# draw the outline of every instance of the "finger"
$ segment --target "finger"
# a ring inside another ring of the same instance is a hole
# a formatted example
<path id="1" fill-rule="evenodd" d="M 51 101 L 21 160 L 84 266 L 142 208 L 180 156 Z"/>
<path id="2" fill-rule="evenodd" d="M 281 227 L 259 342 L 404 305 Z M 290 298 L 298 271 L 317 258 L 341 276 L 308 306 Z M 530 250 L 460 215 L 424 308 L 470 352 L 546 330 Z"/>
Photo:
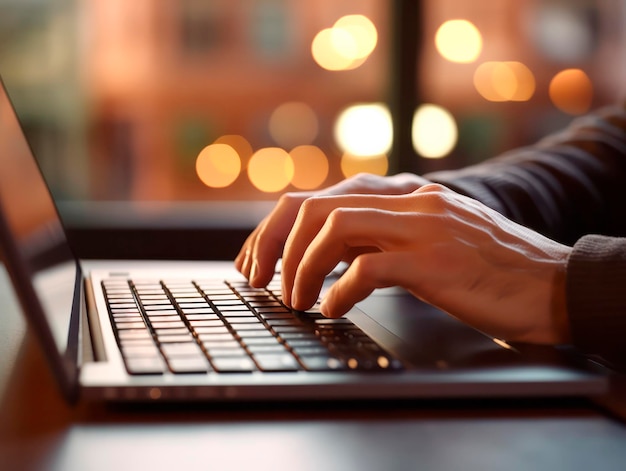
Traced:
<path id="1" fill-rule="evenodd" d="M 364 254 L 356 258 L 340 279 L 331 286 L 322 300 L 320 307 L 322 314 L 328 317 L 337 318 L 345 314 L 358 302 L 366 298 L 376 289 L 394 286 L 402 286 L 405 282 L 407 277 L 417 277 L 420 270 L 417 263 L 406 263 L 415 258 L 414 254 L 399 252 L 380 252 Z M 411 265 L 411 272 L 407 273 L 407 265 Z"/>
<path id="2" fill-rule="evenodd" d="M 400 204 L 398 199 L 407 197 L 370 195 L 337 195 L 335 196 L 320 196 L 307 199 L 301 206 L 284 248 L 282 266 L 282 281 L 283 301 L 291 307 L 291 295 L 296 272 L 306 249 L 322 227 L 331 212 L 340 207 L 350 208 L 369 207 L 378 207 L 386 209 L 396 208 Z"/>
<path id="3" fill-rule="evenodd" d="M 306 310 L 314 304 L 322 286 L 325 276 L 342 260 L 354 250 L 375 248 L 382 251 L 402 250 L 414 240 L 415 230 L 410 229 L 421 222 L 413 214 L 366 208 L 340 208 L 332 211 L 319 232 L 307 248 L 297 268 L 291 295 L 291 304 L 295 309 Z M 424 216 L 427 220 L 431 216 Z"/>
<path id="4" fill-rule="evenodd" d="M 245 253 L 241 256 L 242 273 L 247 276 L 252 286 L 262 287 L 267 285 L 274 275 L 276 264 L 281 256 L 285 241 L 292 227 L 301 204 L 311 193 L 291 193 L 281 196 L 275 208 L 258 226 L 246 243 L 245 249 L 249 251 L 247 259 Z"/>
<path id="5" fill-rule="evenodd" d="M 258 227 L 249 235 L 240 250 L 234 261 L 235 268 L 248 278 L 249 277 L 250 263 L 250 258 L 252 250 L 257 235 Z"/>

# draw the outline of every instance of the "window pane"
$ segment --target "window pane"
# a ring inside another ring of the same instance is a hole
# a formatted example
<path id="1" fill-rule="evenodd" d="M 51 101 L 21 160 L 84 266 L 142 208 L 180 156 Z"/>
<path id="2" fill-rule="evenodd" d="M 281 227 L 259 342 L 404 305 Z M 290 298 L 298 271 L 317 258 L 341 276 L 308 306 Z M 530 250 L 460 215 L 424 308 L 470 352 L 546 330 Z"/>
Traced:
<path id="1" fill-rule="evenodd" d="M 341 180 L 349 172 L 367 170 L 385 173 L 388 156 L 389 116 L 385 106 L 389 69 L 389 1 L 372 0 L 318 0 L 311 2 L 280 0 L 192 0 L 149 1 L 105 0 L 64 0 L 36 1 L 2 0 L 0 8 L 0 68 L 44 170 L 57 196 L 72 200 L 192 201 L 274 199 L 283 191 L 319 188 Z M 382 128 L 358 128 L 368 122 L 364 109 L 378 110 Z M 354 109 L 346 129 L 336 130 L 340 114 L 354 105 L 373 105 Z M 352 149 L 339 134 L 351 133 L 347 142 L 374 139 L 363 149 Z"/>

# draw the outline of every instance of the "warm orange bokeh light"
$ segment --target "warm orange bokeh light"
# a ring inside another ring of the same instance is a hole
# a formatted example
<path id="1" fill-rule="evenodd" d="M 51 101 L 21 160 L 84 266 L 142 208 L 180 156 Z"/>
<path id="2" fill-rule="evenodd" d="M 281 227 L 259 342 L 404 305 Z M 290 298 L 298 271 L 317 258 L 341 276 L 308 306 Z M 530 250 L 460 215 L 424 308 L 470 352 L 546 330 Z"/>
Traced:
<path id="1" fill-rule="evenodd" d="M 329 165 L 327 157 L 322 150 L 315 146 L 307 145 L 295 147 L 290 153 L 294 163 L 295 171 L 291 182 L 297 189 L 308 190 L 320 187 L 327 177 L 329 170 Z"/>
<path id="2" fill-rule="evenodd" d="M 238 154 L 243 166 L 244 166 L 253 154 L 253 149 L 251 145 L 246 138 L 240 135 L 225 135 L 218 138 L 215 142 L 215 144 L 224 144 L 228 145 L 234 149 Z"/>
<path id="3" fill-rule="evenodd" d="M 254 153 L 249 162 L 248 167 L 248 176 L 252 184 L 258 189 L 264 192 L 276 192 L 285 188 L 291 181 L 294 175 L 294 164 L 290 155 L 284 149 L 273 147 L 271 148 L 263 148 Z"/>
<path id="4" fill-rule="evenodd" d="M 221 188 L 231 185 L 239 175 L 241 168 L 241 161 L 237 152 L 231 146 L 224 144 L 211 144 L 203 149 L 198 156 L 196 160 L 196 172 L 201 181 L 206 185 L 213 188 Z"/>
<path id="5" fill-rule="evenodd" d="M 386 155 L 381 155 L 364 157 L 360 156 L 355 156 L 345 152 L 341 159 L 341 169 L 343 174 L 346 178 L 361 173 L 369 173 L 382 176 L 387 174 L 388 169 L 388 159 Z"/>
<path id="6" fill-rule="evenodd" d="M 506 62 L 486 62 L 480 65 L 476 70 L 474 74 L 474 84 L 476 89 L 482 97 L 487 100 L 495 102 L 512 101 L 527 101 L 533 96 L 536 86 L 535 77 L 528 67 L 520 62 L 508 61 Z"/>
<path id="7" fill-rule="evenodd" d="M 550 97 L 554 105 L 563 112 L 573 115 L 580 115 L 586 113 L 591 107 L 593 96 L 593 86 L 591 81 L 585 72 L 579 69 L 567 69 L 560 72 L 554 76 L 550 83 L 549 90 Z"/>

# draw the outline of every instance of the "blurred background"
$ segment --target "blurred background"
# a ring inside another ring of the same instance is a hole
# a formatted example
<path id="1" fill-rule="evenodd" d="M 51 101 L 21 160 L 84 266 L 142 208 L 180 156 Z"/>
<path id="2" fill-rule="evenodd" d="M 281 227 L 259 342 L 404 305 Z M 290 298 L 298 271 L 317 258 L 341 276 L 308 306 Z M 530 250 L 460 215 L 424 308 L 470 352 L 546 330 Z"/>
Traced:
<path id="1" fill-rule="evenodd" d="M 44 0 L 0 0 L 0 73 L 13 100 L 25 131 L 82 257 L 228 257 L 284 191 L 320 189 L 359 172 L 391 174 L 406 170 L 420 173 L 469 165 L 517 146 L 529 144 L 592 109 L 621 100 L 626 72 L 624 64 L 626 5 L 622 0 L 367 0 Z M 203 249 L 189 249 L 195 239 L 203 245 Z M 146 233 L 159 235 L 146 244 Z"/>

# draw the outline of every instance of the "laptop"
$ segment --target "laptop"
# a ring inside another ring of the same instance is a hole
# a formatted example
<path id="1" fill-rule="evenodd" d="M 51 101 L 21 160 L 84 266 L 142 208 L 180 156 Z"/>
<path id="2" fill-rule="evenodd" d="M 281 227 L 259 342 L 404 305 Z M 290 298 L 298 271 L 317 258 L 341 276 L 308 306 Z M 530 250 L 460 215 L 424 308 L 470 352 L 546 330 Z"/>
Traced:
<path id="1" fill-rule="evenodd" d="M 562 349 L 510 345 L 474 329 L 397 288 L 378 290 L 339 320 L 326 319 L 314 309 L 309 312 L 294 312 L 281 304 L 279 282 L 275 280 L 265 289 L 252 289 L 229 262 L 102 261 L 85 263 L 74 256 L 53 200 L 24 135 L 4 85 L 0 81 L 0 252 L 31 330 L 35 332 L 67 401 L 247 401 L 361 399 L 477 398 L 523 396 L 593 396 L 606 392 L 608 378 Z M 327 283 L 340 274 L 332 273 Z"/>

